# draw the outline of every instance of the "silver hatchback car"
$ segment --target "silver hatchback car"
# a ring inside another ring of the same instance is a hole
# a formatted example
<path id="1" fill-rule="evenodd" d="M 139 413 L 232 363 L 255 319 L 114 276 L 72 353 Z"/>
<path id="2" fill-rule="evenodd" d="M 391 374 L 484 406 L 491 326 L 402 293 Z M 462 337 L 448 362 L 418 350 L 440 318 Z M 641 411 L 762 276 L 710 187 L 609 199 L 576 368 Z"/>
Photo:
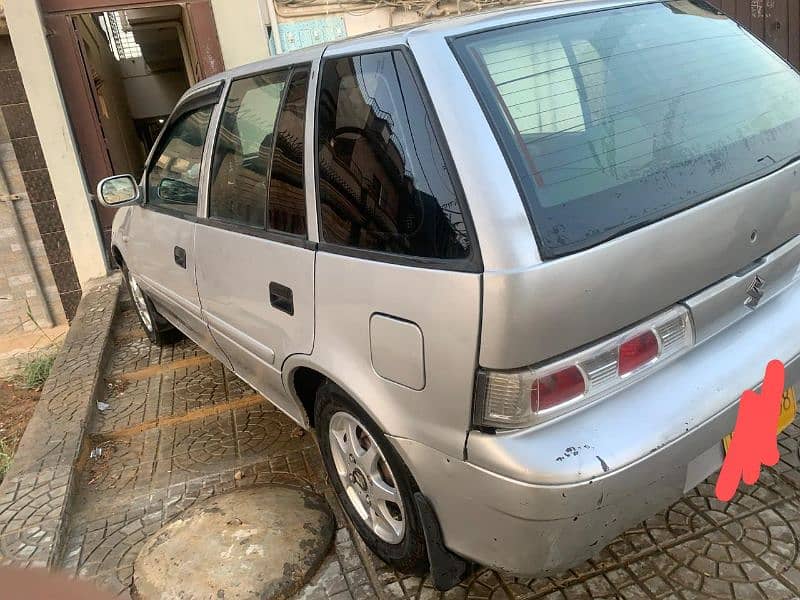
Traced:
<path id="1" fill-rule="evenodd" d="M 122 268 L 144 328 L 154 343 L 167 343 L 177 328 L 207 350 L 299 424 L 316 430 L 329 477 L 357 531 L 378 555 L 406 572 L 430 571 L 440 590 L 455 585 L 470 560 L 529 576 L 566 568 L 591 556 L 624 530 L 669 504 L 720 468 L 742 391 L 759 386 L 769 358 L 787 364 L 783 422 L 795 417 L 794 384 L 800 383 L 800 167 L 800 75 L 765 46 L 703 0 L 558 2 L 456 18 L 314 47 L 223 73 L 192 88 L 179 103 L 152 151 L 141 184 L 126 175 L 102 181 L 97 196 L 119 209 L 113 228 L 113 255 Z"/>

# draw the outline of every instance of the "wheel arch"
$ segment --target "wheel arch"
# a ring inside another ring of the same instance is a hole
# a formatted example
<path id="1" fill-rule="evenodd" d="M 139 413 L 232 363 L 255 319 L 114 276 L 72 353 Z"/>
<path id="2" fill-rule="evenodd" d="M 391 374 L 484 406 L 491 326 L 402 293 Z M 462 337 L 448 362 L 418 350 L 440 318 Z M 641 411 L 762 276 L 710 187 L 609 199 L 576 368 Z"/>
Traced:
<path id="1" fill-rule="evenodd" d="M 352 384 L 355 378 L 349 380 L 350 384 L 345 383 L 345 379 L 337 376 L 333 370 L 319 363 L 310 355 L 292 355 L 285 361 L 283 371 L 283 380 L 285 388 L 296 403 L 303 408 L 306 418 L 306 426 L 313 429 L 316 425 L 314 421 L 316 398 L 316 392 L 323 383 L 330 382 L 336 385 L 354 402 L 363 409 L 384 433 L 389 433 L 385 427 L 383 421 L 374 409 L 360 399 L 364 397 L 369 397 L 369 391 L 364 389 L 360 386 Z M 358 378 L 363 384 L 364 378 Z"/>
<path id="2" fill-rule="evenodd" d="M 315 418 L 316 396 L 317 391 L 329 378 L 317 369 L 307 366 L 298 366 L 289 374 L 289 383 L 288 388 L 295 401 L 301 405 L 305 414 L 307 424 L 310 429 L 316 427 Z"/>
<path id="3" fill-rule="evenodd" d="M 111 253 L 112 263 L 121 268 L 124 266 L 125 262 L 121 252 L 117 246 L 114 243 L 111 247 Z"/>

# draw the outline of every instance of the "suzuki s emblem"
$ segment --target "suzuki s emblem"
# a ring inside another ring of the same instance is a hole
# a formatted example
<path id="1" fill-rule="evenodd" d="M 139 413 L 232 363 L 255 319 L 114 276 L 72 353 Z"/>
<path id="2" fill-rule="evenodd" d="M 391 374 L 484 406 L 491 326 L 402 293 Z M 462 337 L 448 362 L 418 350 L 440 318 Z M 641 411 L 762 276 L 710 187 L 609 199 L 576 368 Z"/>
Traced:
<path id="1" fill-rule="evenodd" d="M 765 285 L 765 281 L 760 276 L 756 275 L 748 287 L 747 292 L 747 298 L 744 303 L 747 308 L 753 310 L 757 307 L 764 295 L 763 289 Z"/>

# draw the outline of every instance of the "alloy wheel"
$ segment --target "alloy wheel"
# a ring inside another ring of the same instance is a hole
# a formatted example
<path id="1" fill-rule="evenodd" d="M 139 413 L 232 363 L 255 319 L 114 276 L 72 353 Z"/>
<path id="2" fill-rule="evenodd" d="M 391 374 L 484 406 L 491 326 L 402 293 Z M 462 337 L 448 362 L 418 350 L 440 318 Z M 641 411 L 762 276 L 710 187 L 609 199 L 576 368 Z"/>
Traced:
<path id="1" fill-rule="evenodd" d="M 336 412 L 331 419 L 329 429 L 329 444 L 337 472 L 346 494 L 359 516 L 375 535 L 389 544 L 399 544 L 404 538 L 406 521 L 401 494 L 393 474 L 386 459 L 375 440 L 357 418 L 346 412 Z"/>

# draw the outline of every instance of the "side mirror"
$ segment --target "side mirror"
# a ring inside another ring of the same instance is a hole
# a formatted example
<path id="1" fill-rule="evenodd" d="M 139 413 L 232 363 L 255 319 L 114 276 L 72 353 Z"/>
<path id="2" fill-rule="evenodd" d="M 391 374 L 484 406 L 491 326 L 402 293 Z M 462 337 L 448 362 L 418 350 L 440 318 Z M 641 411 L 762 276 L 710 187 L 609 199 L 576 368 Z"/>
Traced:
<path id="1" fill-rule="evenodd" d="M 111 177 L 104 179 L 98 184 L 97 191 L 97 196 L 103 204 L 108 207 L 117 207 L 138 202 L 140 197 L 140 192 L 138 184 L 131 175 L 120 175 Z"/>

